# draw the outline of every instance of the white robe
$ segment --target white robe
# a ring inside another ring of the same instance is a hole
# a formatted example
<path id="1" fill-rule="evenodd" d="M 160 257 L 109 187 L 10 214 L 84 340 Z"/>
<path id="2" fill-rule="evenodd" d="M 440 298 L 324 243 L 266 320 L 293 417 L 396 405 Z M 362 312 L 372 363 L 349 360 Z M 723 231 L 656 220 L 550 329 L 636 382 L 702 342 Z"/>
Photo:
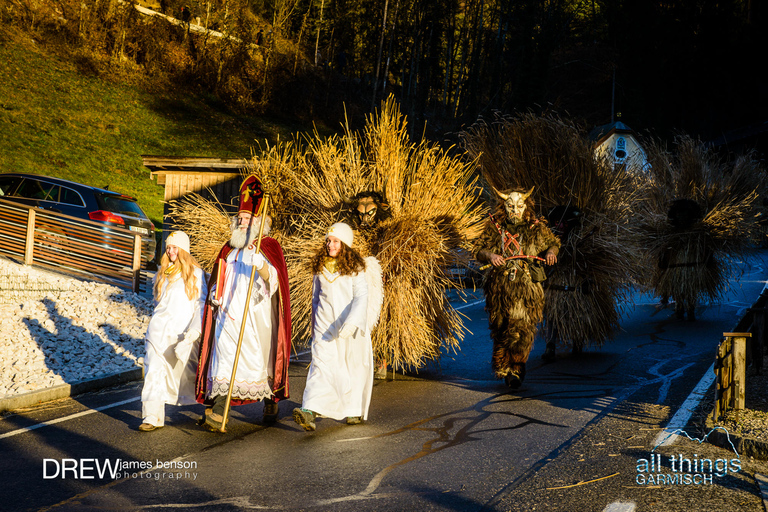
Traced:
<path id="1" fill-rule="evenodd" d="M 343 276 L 336 272 L 331 274 L 326 268 L 313 279 L 313 325 L 312 358 L 303 397 L 302 407 L 322 416 L 339 420 L 357 416 L 367 419 L 373 384 L 373 357 L 368 307 L 369 287 L 363 272 L 350 276 Z M 339 332 L 345 324 L 357 327 L 353 337 L 340 339 Z"/>
<path id="2" fill-rule="evenodd" d="M 232 395 L 236 399 L 259 400 L 273 396 L 272 384 L 274 376 L 275 345 L 279 323 L 278 292 L 278 277 L 276 269 L 267 261 L 270 282 L 265 282 L 256 271 L 248 312 Z M 250 246 L 245 249 L 234 249 L 227 255 L 224 286 L 216 319 L 214 341 L 208 377 L 209 399 L 220 395 L 227 396 L 243 316 L 252 267 L 252 260 L 256 247 Z"/>
<path id="3" fill-rule="evenodd" d="M 182 341 L 187 331 L 201 331 L 202 313 L 207 295 L 207 283 L 202 269 L 196 268 L 194 272 L 195 283 L 200 294 L 192 299 L 187 298 L 183 279 L 180 274 L 176 274 L 166 283 L 149 324 L 145 338 L 144 381 L 142 392 L 142 415 L 145 422 L 158 426 L 164 426 L 164 404 L 181 405 L 196 404 L 195 393 L 195 377 L 197 366 L 199 339 L 185 349 L 189 356 L 180 361 L 175 352 L 176 345 Z"/>

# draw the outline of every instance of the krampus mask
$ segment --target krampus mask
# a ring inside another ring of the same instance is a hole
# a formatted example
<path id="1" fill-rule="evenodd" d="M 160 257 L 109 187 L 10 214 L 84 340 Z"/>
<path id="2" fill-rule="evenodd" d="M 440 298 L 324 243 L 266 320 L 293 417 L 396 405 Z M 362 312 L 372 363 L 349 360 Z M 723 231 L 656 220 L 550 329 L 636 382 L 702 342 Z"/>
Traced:
<path id="1" fill-rule="evenodd" d="M 387 209 L 387 205 L 383 201 L 381 194 L 373 191 L 365 191 L 359 193 L 355 196 L 357 221 L 358 228 L 368 228 L 376 226 L 380 222 L 392 216 Z"/>
<path id="2" fill-rule="evenodd" d="M 504 194 L 493 188 L 496 193 L 504 202 L 504 208 L 509 219 L 517 222 L 521 221 L 526 209 L 526 201 L 533 191 L 533 187 L 527 192 L 512 192 L 508 194 Z"/>

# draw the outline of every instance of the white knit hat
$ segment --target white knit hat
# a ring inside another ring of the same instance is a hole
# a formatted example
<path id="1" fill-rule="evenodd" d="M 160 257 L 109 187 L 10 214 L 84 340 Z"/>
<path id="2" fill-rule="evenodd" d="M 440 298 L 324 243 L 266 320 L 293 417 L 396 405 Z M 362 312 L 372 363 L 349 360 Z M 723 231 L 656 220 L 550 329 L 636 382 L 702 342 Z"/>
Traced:
<path id="1" fill-rule="evenodd" d="M 190 241 L 188 235 L 182 231 L 175 231 L 170 233 L 166 240 L 166 247 L 169 245 L 174 245 L 190 254 Z"/>
<path id="2" fill-rule="evenodd" d="M 330 227 L 326 237 L 327 238 L 332 235 L 336 237 L 346 244 L 350 249 L 352 246 L 354 236 L 352 228 L 348 225 L 344 223 L 335 223 Z"/>

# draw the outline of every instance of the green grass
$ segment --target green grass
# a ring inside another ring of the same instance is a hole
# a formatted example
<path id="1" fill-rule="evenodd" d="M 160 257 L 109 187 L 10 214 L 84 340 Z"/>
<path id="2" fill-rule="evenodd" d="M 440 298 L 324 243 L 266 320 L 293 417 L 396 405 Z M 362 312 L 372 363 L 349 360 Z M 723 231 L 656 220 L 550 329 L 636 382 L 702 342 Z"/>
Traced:
<path id="1" fill-rule="evenodd" d="M 117 84 L 81 74 L 73 63 L 45 53 L 33 45 L 10 42 L 0 46 L 0 68 L 4 71 L 0 84 L 0 172 L 25 172 L 58 177 L 94 186 L 104 187 L 137 197 L 140 204 L 157 227 L 162 226 L 163 188 L 150 178 L 150 171 L 142 165 L 141 155 L 186 156 L 203 156 L 223 158 L 249 158 L 263 141 L 290 140 L 296 132 L 313 129 L 264 119 L 234 115 L 214 99 L 191 95 L 187 92 L 153 94 L 141 88 Z"/>

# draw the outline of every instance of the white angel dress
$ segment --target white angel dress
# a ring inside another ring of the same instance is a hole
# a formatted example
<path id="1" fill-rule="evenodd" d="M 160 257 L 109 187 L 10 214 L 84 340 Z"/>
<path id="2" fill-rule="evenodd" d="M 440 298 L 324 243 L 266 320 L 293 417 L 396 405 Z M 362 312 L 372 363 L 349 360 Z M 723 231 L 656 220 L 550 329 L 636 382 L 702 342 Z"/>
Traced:
<path id="1" fill-rule="evenodd" d="M 377 323 L 383 299 L 383 289 L 380 264 L 373 256 L 365 258 L 366 270 L 351 276 L 344 276 L 325 268 L 313 278 L 313 325 L 312 358 L 303 396 L 302 407 L 324 417 L 340 420 L 350 417 L 359 417 L 367 419 L 373 384 L 373 357 L 371 332 Z"/>
<path id="2" fill-rule="evenodd" d="M 172 275 L 166 283 L 149 324 L 145 338 L 144 381 L 141 398 L 144 422 L 159 427 L 164 426 L 165 412 L 165 404 L 180 405 L 191 405 L 197 403 L 195 395 L 195 380 L 197 365 L 198 349 L 204 303 L 207 296 L 207 285 L 204 273 L 201 268 L 194 268 L 194 280 L 200 294 L 192 299 L 187 297 L 183 280 L 179 273 Z"/>

